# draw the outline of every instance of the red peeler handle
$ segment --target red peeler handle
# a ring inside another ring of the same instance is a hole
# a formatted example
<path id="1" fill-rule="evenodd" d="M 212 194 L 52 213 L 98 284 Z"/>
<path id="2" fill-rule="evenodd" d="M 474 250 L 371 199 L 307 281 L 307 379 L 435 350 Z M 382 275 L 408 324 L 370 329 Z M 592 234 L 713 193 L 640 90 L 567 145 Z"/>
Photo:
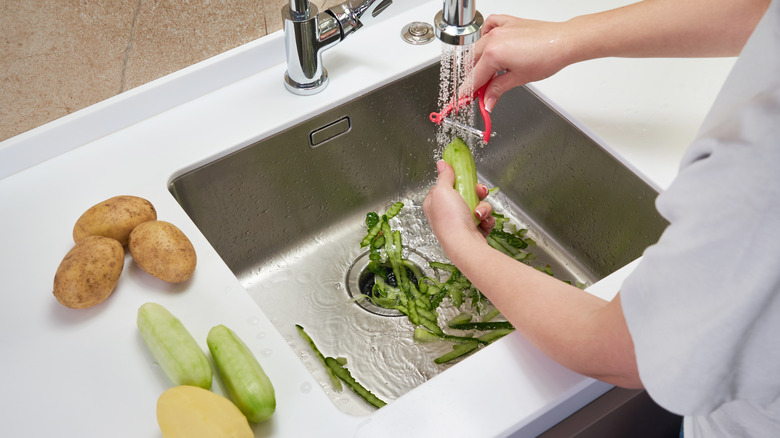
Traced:
<path id="1" fill-rule="evenodd" d="M 492 125 L 490 116 L 490 112 L 488 112 L 485 105 L 484 97 L 488 84 L 489 86 L 490 81 L 489 81 L 484 85 L 477 91 L 478 103 L 481 115 L 484 123 L 483 136 L 483 141 L 486 145 L 488 143 L 492 132 Z"/>
<path id="2" fill-rule="evenodd" d="M 440 124 L 444 118 L 448 116 L 452 111 L 459 109 L 471 103 L 474 99 L 477 94 L 476 92 L 470 96 L 465 96 L 458 99 L 456 103 L 451 102 L 440 112 L 434 112 L 430 113 L 429 119 L 436 124 Z"/>
<path id="3" fill-rule="evenodd" d="M 492 130 L 492 126 L 490 117 L 490 113 L 486 109 L 484 99 L 484 95 L 488 86 L 492 80 L 492 79 L 471 95 L 463 97 L 454 102 L 449 103 L 441 112 L 434 112 L 430 113 L 429 118 L 434 123 L 439 124 L 453 111 L 471 103 L 475 98 L 478 99 L 478 103 L 481 115 L 484 123 L 483 140 L 486 144 L 489 141 Z"/>

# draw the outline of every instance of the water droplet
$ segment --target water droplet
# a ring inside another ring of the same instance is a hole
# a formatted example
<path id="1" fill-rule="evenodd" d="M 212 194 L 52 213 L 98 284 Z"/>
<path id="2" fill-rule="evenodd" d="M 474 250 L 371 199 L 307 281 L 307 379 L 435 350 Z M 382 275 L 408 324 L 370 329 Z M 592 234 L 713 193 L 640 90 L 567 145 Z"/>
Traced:
<path id="1" fill-rule="evenodd" d="M 305 394 L 310 392 L 312 388 L 312 386 L 310 382 L 303 382 L 300 386 L 300 391 Z"/>
<path id="2" fill-rule="evenodd" d="M 259 318 L 253 316 L 248 319 L 247 322 L 250 325 L 257 325 L 259 322 Z"/>

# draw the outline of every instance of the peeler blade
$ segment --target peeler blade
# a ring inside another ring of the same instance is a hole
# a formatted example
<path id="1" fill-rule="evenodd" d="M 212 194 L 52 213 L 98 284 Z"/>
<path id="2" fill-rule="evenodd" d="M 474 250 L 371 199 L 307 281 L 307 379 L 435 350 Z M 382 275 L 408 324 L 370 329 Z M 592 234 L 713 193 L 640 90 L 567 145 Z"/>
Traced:
<path id="1" fill-rule="evenodd" d="M 451 129 L 455 129 L 459 131 L 479 138 L 483 140 L 494 136 L 496 135 L 495 131 L 486 136 L 484 131 L 478 130 L 478 129 L 449 118 L 444 118 L 441 122 L 442 125 L 446 127 Z"/>

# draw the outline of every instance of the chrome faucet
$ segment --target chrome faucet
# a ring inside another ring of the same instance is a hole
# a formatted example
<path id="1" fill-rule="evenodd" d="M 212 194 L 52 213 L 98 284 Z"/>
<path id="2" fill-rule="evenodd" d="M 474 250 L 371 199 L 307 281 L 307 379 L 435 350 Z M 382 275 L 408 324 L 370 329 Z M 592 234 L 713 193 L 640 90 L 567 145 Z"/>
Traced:
<path id="1" fill-rule="evenodd" d="M 328 82 L 327 72 L 322 63 L 322 52 L 332 47 L 352 33 L 368 23 L 391 4 L 393 0 L 348 0 L 321 13 L 318 12 L 318 8 L 308 0 L 291 0 L 282 8 L 287 64 L 287 70 L 285 74 L 285 86 L 290 92 L 300 95 L 311 95 L 323 90 Z"/>
<path id="2" fill-rule="evenodd" d="M 434 31 L 436 36 L 443 42 L 452 45 L 456 45 L 460 46 L 472 44 L 478 40 L 480 36 L 480 31 L 484 21 L 482 16 L 476 9 L 475 4 L 475 0 L 444 0 L 442 10 L 435 15 L 434 22 Z"/>

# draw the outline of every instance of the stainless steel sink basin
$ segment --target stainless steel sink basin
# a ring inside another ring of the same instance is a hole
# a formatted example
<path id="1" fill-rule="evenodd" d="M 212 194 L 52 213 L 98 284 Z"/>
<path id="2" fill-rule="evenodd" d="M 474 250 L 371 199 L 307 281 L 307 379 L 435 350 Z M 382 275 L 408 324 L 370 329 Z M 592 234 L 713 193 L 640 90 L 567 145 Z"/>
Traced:
<path id="1" fill-rule="evenodd" d="M 382 316 L 349 301 L 364 259 L 359 243 L 365 233 L 364 217 L 369 210 L 382 212 L 396 200 L 407 204 L 396 221 L 414 262 L 425 268 L 429 260 L 445 260 L 421 212 L 422 200 L 435 179 L 436 140 L 435 127 L 426 116 L 436 109 L 439 70 L 436 64 L 236 152 L 174 178 L 169 189 L 252 296 L 342 411 L 361 416 L 374 410 L 349 391 L 333 392 L 323 369 L 297 334 L 295 324 L 304 326 L 326 356 L 346 356 L 351 374 L 379 397 L 391 401 L 452 365 L 435 365 L 432 360 L 451 348 L 447 343 L 415 345 L 412 338 L 413 327 L 406 317 Z M 654 209 L 655 190 L 531 92 L 523 87 L 506 94 L 493 112 L 494 137 L 489 145 L 475 152 L 481 181 L 501 189 L 493 201 L 495 209 L 509 215 L 516 223 L 527 226 L 538 245 L 534 250 L 540 264 L 549 264 L 559 278 L 592 284 L 638 257 L 644 248 L 656 241 L 666 224 Z M 458 312 L 444 309 L 440 320 Z"/>

